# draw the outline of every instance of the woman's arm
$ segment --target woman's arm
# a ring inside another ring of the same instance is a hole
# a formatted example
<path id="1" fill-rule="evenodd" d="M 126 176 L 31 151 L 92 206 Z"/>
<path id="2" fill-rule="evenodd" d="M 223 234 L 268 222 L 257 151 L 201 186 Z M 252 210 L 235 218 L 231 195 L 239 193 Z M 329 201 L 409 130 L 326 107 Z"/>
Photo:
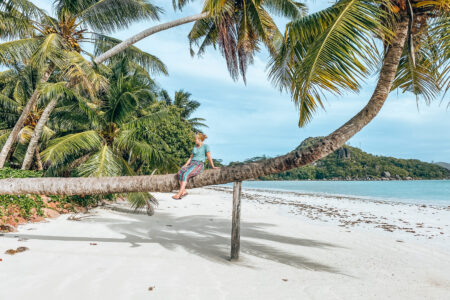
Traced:
<path id="1" fill-rule="evenodd" d="M 206 154 L 209 162 L 213 170 L 214 169 L 218 169 L 220 167 L 215 167 L 211 156 L 210 152 L 207 152 Z"/>
<path id="2" fill-rule="evenodd" d="M 183 166 L 184 168 L 185 166 L 186 168 L 187 164 L 188 166 L 191 161 L 193 157 L 193 154 L 191 154 L 189 159 L 188 160 Z"/>

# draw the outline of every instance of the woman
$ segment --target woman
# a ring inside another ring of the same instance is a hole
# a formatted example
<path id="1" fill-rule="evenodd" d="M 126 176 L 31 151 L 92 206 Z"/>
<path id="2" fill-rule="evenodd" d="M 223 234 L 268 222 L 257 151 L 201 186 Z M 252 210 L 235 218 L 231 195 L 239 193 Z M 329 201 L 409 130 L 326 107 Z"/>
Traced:
<path id="1" fill-rule="evenodd" d="M 208 158 L 210 164 L 213 169 L 216 169 L 220 167 L 215 167 L 210 154 L 210 150 L 208 145 L 203 143 L 207 136 L 202 133 L 198 133 L 195 138 L 195 145 L 193 149 L 190 157 L 186 163 L 178 172 L 178 178 L 180 186 L 180 191 L 175 195 L 171 198 L 178 200 L 188 194 L 185 189 L 188 179 L 199 174 L 203 169 L 206 158 Z"/>

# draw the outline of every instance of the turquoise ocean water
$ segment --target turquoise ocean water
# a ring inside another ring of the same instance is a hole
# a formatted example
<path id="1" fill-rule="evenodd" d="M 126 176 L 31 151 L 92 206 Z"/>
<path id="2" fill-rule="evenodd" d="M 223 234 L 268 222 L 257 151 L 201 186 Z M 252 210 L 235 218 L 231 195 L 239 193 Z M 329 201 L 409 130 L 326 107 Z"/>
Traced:
<path id="1" fill-rule="evenodd" d="M 441 205 L 450 206 L 450 180 L 413 180 L 411 181 L 247 181 L 243 182 L 243 188 L 260 189 L 287 191 L 292 191 L 310 194 L 323 194 L 345 196 L 359 197 L 378 200 L 384 200 L 400 202 Z M 226 186 L 232 186 L 232 184 L 226 184 Z"/>

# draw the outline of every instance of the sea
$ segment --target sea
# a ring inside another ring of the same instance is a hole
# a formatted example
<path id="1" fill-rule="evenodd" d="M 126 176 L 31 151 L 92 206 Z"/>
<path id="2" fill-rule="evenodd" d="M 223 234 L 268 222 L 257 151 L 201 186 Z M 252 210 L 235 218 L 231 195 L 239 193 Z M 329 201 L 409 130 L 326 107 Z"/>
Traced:
<path id="1" fill-rule="evenodd" d="M 322 195 L 347 196 L 368 199 L 419 204 L 424 204 L 444 206 L 450 206 L 450 180 L 419 180 L 397 181 L 390 181 L 244 181 L 242 185 L 242 189 L 274 190 L 283 191 L 297 192 L 314 195 Z M 224 185 L 232 187 L 232 183 Z"/>

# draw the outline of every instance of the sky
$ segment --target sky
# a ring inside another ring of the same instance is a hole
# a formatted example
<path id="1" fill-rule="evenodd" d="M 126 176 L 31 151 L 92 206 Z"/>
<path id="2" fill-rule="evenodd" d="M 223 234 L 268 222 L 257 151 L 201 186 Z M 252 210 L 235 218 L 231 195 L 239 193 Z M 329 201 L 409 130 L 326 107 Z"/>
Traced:
<path id="1" fill-rule="evenodd" d="M 194 116 L 205 118 L 208 127 L 203 130 L 208 136 L 206 142 L 210 147 L 213 158 L 222 159 L 225 164 L 231 161 L 240 161 L 256 156 L 277 156 L 291 151 L 306 138 L 327 135 L 343 124 L 364 107 L 375 87 L 375 77 L 366 81 L 358 94 L 350 93 L 339 96 L 328 96 L 325 105 L 325 111 L 320 109 L 309 124 L 302 128 L 298 128 L 298 112 L 288 93 L 282 93 L 268 81 L 266 68 L 269 57 L 266 50 L 257 54 L 253 65 L 248 68 L 246 86 L 242 81 L 234 82 L 229 75 L 225 62 L 219 51 L 211 47 L 202 57 L 191 57 L 187 36 L 192 26 L 191 23 L 152 35 L 136 44 L 142 50 L 157 56 L 167 65 L 169 76 L 158 76 L 154 79 L 173 96 L 175 91 L 182 89 L 191 93 L 193 99 L 202 103 Z M 422 99 L 417 105 L 415 95 L 393 91 L 376 118 L 346 143 L 372 154 L 433 162 L 441 161 L 450 162 L 450 109 L 446 107 L 450 99 L 437 99 L 428 106 Z M 165 12 L 160 21 L 147 21 L 134 24 L 127 29 L 109 35 L 121 39 L 125 39 L 151 26 L 201 12 L 202 0 L 191 2 L 182 12 L 174 12 L 170 0 L 154 0 L 153 3 L 163 8 Z M 312 12 L 330 5 L 327 1 L 306 2 Z M 32 1 L 51 13 L 52 1 L 43 0 Z M 284 20 L 277 19 L 280 29 L 284 31 Z"/>

